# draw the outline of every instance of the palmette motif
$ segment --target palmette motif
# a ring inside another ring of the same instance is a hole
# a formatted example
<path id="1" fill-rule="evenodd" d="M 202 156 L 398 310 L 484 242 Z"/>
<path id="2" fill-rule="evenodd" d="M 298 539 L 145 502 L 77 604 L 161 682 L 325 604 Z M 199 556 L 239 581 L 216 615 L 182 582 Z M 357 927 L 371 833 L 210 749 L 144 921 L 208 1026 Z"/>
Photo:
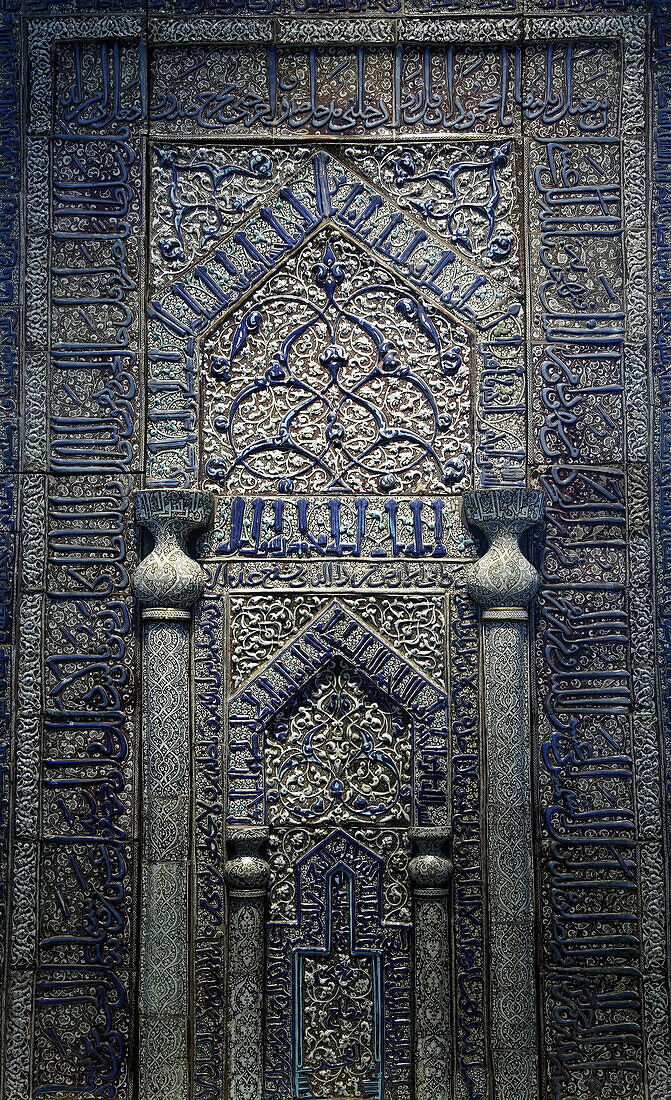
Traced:
<path id="1" fill-rule="evenodd" d="M 267 812 L 270 825 L 276 827 L 298 821 L 339 824 L 359 820 L 401 824 L 408 820 L 411 791 L 410 758 L 411 730 L 406 716 L 386 706 L 384 698 L 356 680 L 349 671 L 337 666 L 314 679 L 310 693 L 277 718 L 267 737 L 265 755 Z"/>
<path id="2" fill-rule="evenodd" d="M 464 482 L 470 468 L 463 401 L 469 356 L 464 332 L 427 306 L 408 288 L 390 286 L 387 272 L 373 265 L 344 239 L 328 238 L 305 248 L 295 269 L 274 279 L 206 342 L 205 352 L 211 378 L 207 391 L 205 478 L 242 492 L 268 483 L 280 491 L 377 489 L 434 490 Z M 386 337 L 393 326 L 394 340 Z"/>

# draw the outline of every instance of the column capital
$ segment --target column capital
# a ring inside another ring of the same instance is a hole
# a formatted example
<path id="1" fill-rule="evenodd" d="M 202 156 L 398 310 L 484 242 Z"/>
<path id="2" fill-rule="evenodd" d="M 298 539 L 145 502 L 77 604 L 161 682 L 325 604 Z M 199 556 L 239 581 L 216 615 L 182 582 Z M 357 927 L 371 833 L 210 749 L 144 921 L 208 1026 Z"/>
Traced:
<path id="1" fill-rule="evenodd" d="M 155 538 L 155 545 L 150 554 L 145 557 L 136 570 L 133 579 L 133 589 L 138 600 L 144 605 L 144 617 L 149 618 L 188 618 L 193 604 L 203 593 L 206 577 L 204 571 L 186 552 L 186 540 L 191 533 L 208 525 L 212 513 L 213 493 L 172 489 L 150 489 L 137 491 L 134 495 L 135 517 L 138 523 L 147 528 Z"/>
<path id="2" fill-rule="evenodd" d="M 269 840 L 269 828 L 262 826 L 240 826 L 227 829 L 227 841 L 235 851 L 233 857 L 224 864 L 224 878 L 233 894 L 265 894 L 270 880 L 270 865 L 260 854 L 260 848 Z"/>
<path id="3" fill-rule="evenodd" d="M 490 544 L 484 556 L 465 570 L 469 596 L 482 607 L 483 619 L 526 619 L 526 606 L 536 593 L 541 579 L 538 573 L 519 548 L 519 538 L 524 531 L 540 522 L 544 514 L 544 494 L 537 490 L 503 488 L 469 492 L 464 495 L 464 510 L 467 520 L 486 535 Z"/>
<path id="4" fill-rule="evenodd" d="M 447 890 L 452 872 L 452 865 L 442 852 L 443 847 L 451 838 L 451 829 L 443 827 L 411 827 L 408 831 L 408 837 L 418 848 L 418 854 L 412 858 L 409 864 L 409 873 L 415 892 L 441 893 Z"/>

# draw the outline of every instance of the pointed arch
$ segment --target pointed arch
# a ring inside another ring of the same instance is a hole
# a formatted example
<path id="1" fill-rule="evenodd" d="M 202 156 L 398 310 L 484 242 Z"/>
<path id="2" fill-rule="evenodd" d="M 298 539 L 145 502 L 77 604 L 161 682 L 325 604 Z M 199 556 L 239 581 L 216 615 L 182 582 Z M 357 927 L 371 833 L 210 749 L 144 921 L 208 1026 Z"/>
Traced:
<path id="1" fill-rule="evenodd" d="M 248 478 L 257 487 L 276 485 L 279 491 L 308 491 L 313 483 L 331 492 L 410 486 L 419 470 L 433 493 L 464 479 L 471 459 L 456 442 L 466 409 L 474 335 L 453 315 L 398 273 L 380 271 L 383 261 L 370 256 L 370 247 L 347 234 L 346 227 L 322 225 L 304 243 L 299 253 L 285 259 L 242 297 L 237 311 L 223 313 L 200 342 L 204 444 L 202 459 L 203 477 L 236 493 Z"/>
<path id="2" fill-rule="evenodd" d="M 447 824 L 448 817 L 448 694 L 338 600 L 331 603 L 300 631 L 232 696 L 229 703 L 229 753 L 227 819 L 231 824 L 260 824 L 266 821 L 264 754 L 265 732 L 280 712 L 307 689 L 321 670 L 335 659 L 354 670 L 411 719 L 413 732 L 413 821 L 421 825 Z"/>
<path id="3" fill-rule="evenodd" d="M 381 857 L 343 829 L 336 829 L 308 850 L 297 863 L 297 902 L 295 922 L 270 922 L 267 926 L 268 961 L 267 972 L 267 1020 L 275 1041 L 266 1049 L 265 1094 L 275 1100 L 287 1096 L 308 1097 L 314 1094 L 310 1083 L 324 1065 L 321 1037 L 329 1031 L 336 1043 L 340 1038 L 331 1028 L 315 1029 L 314 1018 L 328 1010 L 328 1001 L 309 997 L 318 975 L 320 991 L 331 989 L 354 1008 L 360 1033 L 349 1035 L 351 1049 L 365 1054 L 349 1063 L 362 1085 L 364 1095 L 381 1100 L 384 1095 L 395 1096 L 408 1082 L 412 1054 L 412 1037 L 409 1014 L 405 1009 L 411 998 L 412 932 L 410 925 L 384 920 L 381 899 L 383 867 Z M 340 942 L 337 960 L 332 958 L 332 934 L 337 916 L 348 943 Z M 359 935 L 357 915 L 366 912 L 365 931 Z M 339 1059 L 326 1057 L 326 1065 L 335 1068 Z M 305 994 L 312 1002 L 306 1014 Z M 312 1043 L 304 1043 L 311 1032 Z M 348 1019 L 339 1012 L 337 1020 Z M 308 967 L 308 981 L 303 980 Z"/>

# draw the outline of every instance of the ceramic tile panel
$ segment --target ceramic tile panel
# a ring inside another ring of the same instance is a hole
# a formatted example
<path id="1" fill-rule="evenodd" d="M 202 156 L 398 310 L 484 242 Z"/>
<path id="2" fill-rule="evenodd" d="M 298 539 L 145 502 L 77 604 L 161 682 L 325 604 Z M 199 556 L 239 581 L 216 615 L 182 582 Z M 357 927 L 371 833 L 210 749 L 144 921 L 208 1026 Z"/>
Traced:
<path id="1" fill-rule="evenodd" d="M 113 1100 L 667 1100 L 670 1063 L 667 771 L 670 750 L 671 434 L 671 21 L 665 0 L 8 0 L 0 17 L 0 409 L 0 971 L 3 983 L 0 1100 L 103 1097 Z"/>

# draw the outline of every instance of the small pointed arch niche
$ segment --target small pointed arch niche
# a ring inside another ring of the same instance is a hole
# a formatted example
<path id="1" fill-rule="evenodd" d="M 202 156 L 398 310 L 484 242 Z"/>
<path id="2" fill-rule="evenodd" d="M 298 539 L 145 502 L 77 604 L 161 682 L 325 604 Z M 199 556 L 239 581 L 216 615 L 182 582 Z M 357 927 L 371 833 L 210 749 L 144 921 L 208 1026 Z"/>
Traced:
<path id="1" fill-rule="evenodd" d="M 393 1100 L 412 1096 L 414 939 L 410 897 L 408 829 L 413 825 L 446 825 L 448 817 L 448 695 L 344 605 L 335 600 L 301 630 L 230 699 L 227 816 L 230 828 L 259 826 L 267 836 L 271 877 L 266 916 L 264 973 L 265 1007 L 264 1097 L 327 1100 L 335 1098 Z"/>

